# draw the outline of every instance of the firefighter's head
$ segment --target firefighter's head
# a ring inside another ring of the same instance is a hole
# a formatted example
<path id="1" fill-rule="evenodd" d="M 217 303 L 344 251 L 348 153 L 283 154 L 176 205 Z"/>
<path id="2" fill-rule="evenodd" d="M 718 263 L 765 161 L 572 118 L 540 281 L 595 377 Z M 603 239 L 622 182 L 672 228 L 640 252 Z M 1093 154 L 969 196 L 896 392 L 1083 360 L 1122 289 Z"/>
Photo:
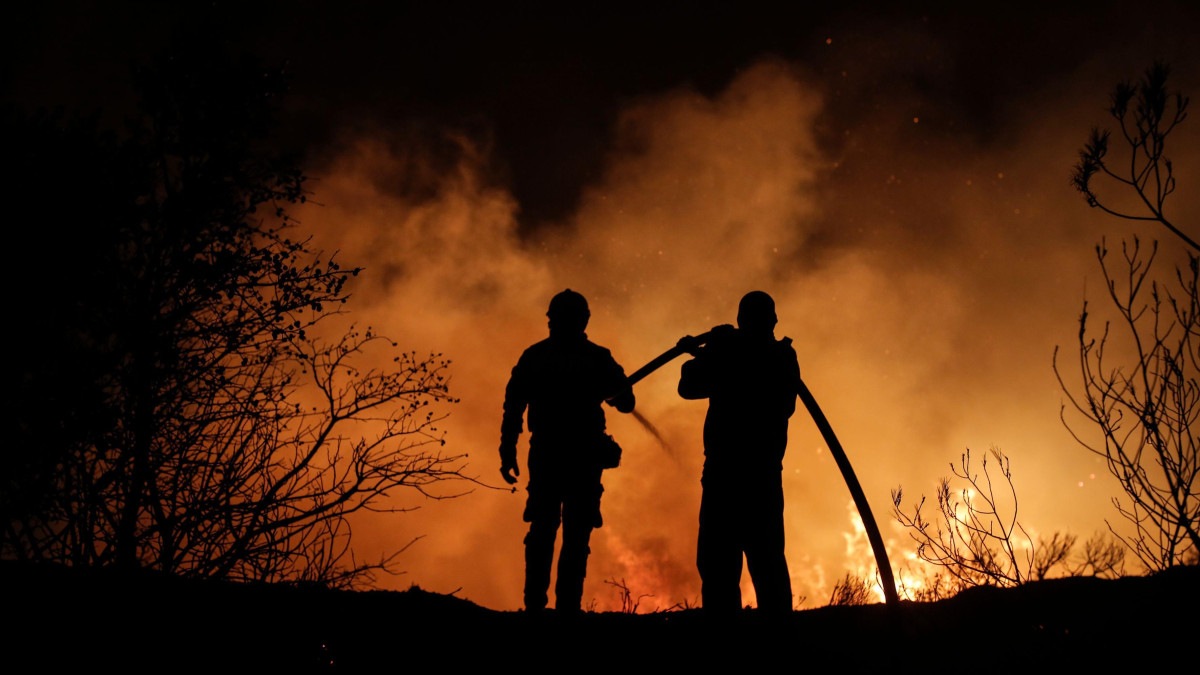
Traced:
<path id="1" fill-rule="evenodd" d="M 774 301 L 770 295 L 762 291 L 751 291 L 742 298 L 739 304 L 737 319 L 739 329 L 751 335 L 772 335 L 777 321 Z"/>
<path id="2" fill-rule="evenodd" d="M 570 289 L 566 289 L 557 294 L 551 299 L 547 313 L 551 333 L 567 335 L 584 332 L 590 317 L 590 311 L 585 297 L 581 294 Z"/>

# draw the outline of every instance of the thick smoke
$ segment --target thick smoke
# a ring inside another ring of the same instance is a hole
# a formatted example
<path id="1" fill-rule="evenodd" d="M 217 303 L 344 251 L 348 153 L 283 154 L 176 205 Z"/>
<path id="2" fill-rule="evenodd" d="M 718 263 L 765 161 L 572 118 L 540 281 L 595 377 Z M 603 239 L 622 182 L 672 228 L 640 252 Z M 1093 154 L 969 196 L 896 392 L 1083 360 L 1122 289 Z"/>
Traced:
<path id="1" fill-rule="evenodd" d="M 497 448 L 504 384 L 521 350 L 546 334 L 544 311 L 551 295 L 567 286 L 585 294 L 593 307 L 589 335 L 632 371 L 688 334 L 733 321 L 738 299 L 748 290 L 765 289 L 777 299 L 779 335 L 793 338 L 804 378 L 830 419 L 863 484 L 897 570 L 911 563 L 912 542 L 891 516 L 890 491 L 902 486 L 907 503 L 932 492 L 969 447 L 975 468 L 992 446 L 1010 456 L 1022 520 L 1034 533 L 1069 532 L 1085 537 L 1104 528 L 1115 487 L 1101 463 L 1078 446 L 1058 419 L 1063 396 L 1050 364 L 1056 346 L 1062 346 L 1069 369 L 1082 299 L 1102 295 L 1092 248 L 1102 235 L 1119 238 L 1132 228 L 1089 211 L 1068 183 L 1071 164 L 1091 125 L 1102 124 L 1105 95 L 1116 80 L 1137 75 L 1100 65 L 1012 109 L 1003 143 L 970 136 L 915 93 L 845 124 L 837 143 L 827 143 L 832 95 L 855 81 L 824 82 L 787 62 L 770 59 L 749 65 L 715 97 L 682 87 L 628 104 L 614 132 L 605 174 L 586 190 L 575 215 L 558 227 L 520 235 L 520 203 L 488 180 L 488 149 L 470 137 L 452 138 L 456 162 L 434 164 L 419 142 L 383 132 L 346 139 L 344 152 L 316 176 L 317 202 L 299 215 L 321 246 L 366 269 L 351 304 L 354 319 L 388 334 L 409 350 L 441 352 L 453 360 L 447 448 L 470 453 L 470 472 L 499 486 Z M 605 475 L 604 526 L 594 534 L 585 597 L 597 609 L 619 609 L 625 589 L 644 611 L 698 603 L 694 555 L 704 405 L 677 397 L 678 361 L 637 385 L 639 419 L 609 411 L 610 429 L 625 448 L 624 464 Z M 396 497 L 419 510 L 362 522 L 355 531 L 364 554 L 417 540 L 403 555 L 408 574 L 384 585 L 456 593 L 493 609 L 517 609 L 521 603 L 524 492 L 477 487 L 468 495 L 441 501 Z M 802 405 L 794 418 L 785 466 L 788 554 L 797 598 L 805 608 L 824 604 L 838 578 L 869 574 L 873 560 L 841 474 Z M 1175 150 L 1176 167 L 1198 166 L 1194 130 L 1182 129 Z M 1179 194 L 1181 213 L 1196 215 L 1194 197 Z M 424 189 L 408 190 L 417 175 Z"/>

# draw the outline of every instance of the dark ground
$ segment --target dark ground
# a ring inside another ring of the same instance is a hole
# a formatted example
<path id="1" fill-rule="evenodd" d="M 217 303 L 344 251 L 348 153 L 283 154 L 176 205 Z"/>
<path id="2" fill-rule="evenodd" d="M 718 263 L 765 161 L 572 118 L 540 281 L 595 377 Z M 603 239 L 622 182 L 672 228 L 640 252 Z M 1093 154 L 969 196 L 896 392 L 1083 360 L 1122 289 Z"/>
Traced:
<path id="1" fill-rule="evenodd" d="M 695 609 L 650 614 L 588 613 L 575 617 L 489 610 L 464 599 L 420 590 L 354 592 L 186 581 L 150 575 L 125 576 L 0 563 L 0 596 L 4 609 L 1 672 L 44 672 L 368 672 L 492 670 L 675 671 L 679 669 L 794 670 L 816 672 L 1089 672 L 1183 672 L 1194 666 L 1199 635 L 1200 567 L 1179 568 L 1152 576 L 1116 579 L 1070 578 L 1033 583 L 1013 589 L 976 588 L 939 602 L 830 607 L 798 611 L 783 619 L 768 620 L 751 610 L 725 624 L 712 622 Z"/>

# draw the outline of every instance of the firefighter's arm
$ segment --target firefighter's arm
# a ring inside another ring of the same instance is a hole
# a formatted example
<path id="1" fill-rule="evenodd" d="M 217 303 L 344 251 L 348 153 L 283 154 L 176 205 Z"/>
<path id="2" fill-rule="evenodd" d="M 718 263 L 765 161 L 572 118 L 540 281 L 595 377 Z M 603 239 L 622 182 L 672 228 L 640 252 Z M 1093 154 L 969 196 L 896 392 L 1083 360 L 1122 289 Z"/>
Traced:
<path id="1" fill-rule="evenodd" d="M 682 398 L 692 400 L 708 398 L 711 392 L 711 378 L 708 360 L 702 352 L 694 358 L 683 363 L 681 367 L 681 373 L 677 391 Z"/>
<path id="2" fill-rule="evenodd" d="M 614 393 L 604 398 L 604 403 L 615 408 L 622 413 L 631 413 L 635 407 L 636 401 L 632 386 L 627 377 L 624 368 L 609 354 L 608 363 L 605 368 L 607 372 L 604 376 L 607 381 L 606 390 Z"/>
<path id="3" fill-rule="evenodd" d="M 790 417 L 795 411 L 797 398 L 795 394 L 798 394 L 802 386 L 798 357 L 792 344 L 791 338 L 785 337 L 779 341 L 782 352 L 781 367 L 780 371 L 785 379 L 781 399 L 781 411 L 786 417 Z"/>
<path id="4" fill-rule="evenodd" d="M 507 387 L 503 407 L 503 415 L 501 427 L 499 451 L 501 464 L 500 471 L 503 479 L 509 484 L 515 484 L 520 473 L 517 457 L 517 443 L 524 426 L 523 421 L 527 403 L 523 390 L 519 363 L 513 372 Z"/>
<path id="5" fill-rule="evenodd" d="M 712 348 L 728 341 L 736 332 L 736 328 L 728 324 L 722 324 L 714 327 L 703 336 L 698 337 L 686 336 L 677 343 L 677 348 L 695 357 L 682 365 L 678 393 L 682 398 L 691 400 L 709 398 L 712 391 L 714 378 Z"/>

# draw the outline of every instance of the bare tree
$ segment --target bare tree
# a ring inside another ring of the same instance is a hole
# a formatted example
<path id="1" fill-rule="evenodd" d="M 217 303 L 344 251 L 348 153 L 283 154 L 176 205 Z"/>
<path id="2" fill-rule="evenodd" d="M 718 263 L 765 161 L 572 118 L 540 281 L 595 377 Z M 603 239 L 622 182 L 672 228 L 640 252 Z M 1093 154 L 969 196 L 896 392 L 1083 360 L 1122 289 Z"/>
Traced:
<path id="1" fill-rule="evenodd" d="M 1072 181 L 1089 205 L 1120 219 L 1160 224 L 1183 248 L 1184 261 L 1165 274 L 1154 269 L 1161 250 L 1157 241 L 1145 247 L 1137 234 L 1122 243 L 1117 257 L 1103 240 L 1095 249 L 1115 320 L 1105 321 L 1096 336 L 1086 301 L 1079 320 L 1078 367 L 1082 385 L 1074 389 L 1065 382 L 1055 349 L 1054 369 L 1068 402 L 1063 405 L 1063 422 L 1082 446 L 1103 459 L 1125 494 L 1112 500 L 1121 518 L 1132 527 L 1132 533 L 1123 535 L 1109 522 L 1110 528 L 1148 570 L 1157 570 L 1183 563 L 1196 563 L 1200 552 L 1200 383 L 1197 379 L 1200 353 L 1200 245 L 1167 215 L 1166 202 L 1176 188 L 1172 162 L 1166 155 L 1167 138 L 1187 117 L 1188 98 L 1167 88 L 1169 67 L 1155 62 L 1137 83 L 1121 83 L 1112 92 L 1110 110 L 1127 154 L 1110 157 L 1111 131 L 1094 130 L 1081 152 Z M 1067 418 L 1068 405 L 1086 424 L 1080 427 Z M 1099 439 L 1084 430 L 1098 430 Z"/>
<path id="2" fill-rule="evenodd" d="M 1120 82 L 1111 94 L 1109 112 L 1116 122 L 1128 154 L 1113 161 L 1109 156 L 1112 131 L 1095 127 L 1081 152 L 1072 177 L 1073 184 L 1089 205 L 1117 218 L 1160 224 L 1192 251 L 1200 251 L 1200 244 L 1167 217 L 1165 206 L 1167 199 L 1176 189 L 1173 162 L 1165 155 L 1167 138 L 1187 117 L 1188 97 L 1168 89 L 1169 65 L 1156 61 L 1145 72 L 1139 82 Z M 1109 198 L 1102 198 L 1103 183 L 1130 192 L 1136 197 L 1133 209 L 1111 205 L 1109 199 L 1120 198 L 1120 194 L 1109 193 Z"/>
<path id="3" fill-rule="evenodd" d="M 446 454 L 440 424 L 450 403 L 448 362 L 438 354 L 418 355 L 371 331 L 352 328 L 328 343 L 317 336 L 329 317 L 344 312 L 346 281 L 359 273 L 291 238 L 287 207 L 307 199 L 304 175 L 267 143 L 284 73 L 223 59 L 192 44 L 185 45 L 142 74 L 143 112 L 121 136 L 61 130 L 46 117 L 20 127 L 6 143 L 25 171 L 6 196 L 52 204 L 82 162 L 106 188 L 93 194 L 82 184 L 76 196 L 95 196 L 93 203 L 67 199 L 61 211 L 48 211 L 36 253 L 55 252 L 60 285 L 32 284 L 22 317 L 33 327 L 15 369 L 23 399 L 6 454 L 0 555 L 75 565 L 149 567 L 180 576 L 271 581 L 313 581 L 341 587 L 370 582 L 377 571 L 396 572 L 397 550 L 366 562 L 354 556 L 349 517 L 358 512 L 399 509 L 388 498 L 396 489 L 413 489 L 434 499 L 460 494 L 433 486 L 464 478 L 465 455 Z M 35 281 L 46 259 L 30 255 L 17 263 L 20 277 Z M 360 370 L 358 363 L 392 349 L 389 367 Z M 63 301 L 49 292 L 65 283 L 70 292 Z M 66 236 L 79 221 L 87 224 L 78 237 Z"/>
<path id="4" fill-rule="evenodd" d="M 926 579 L 926 585 L 936 589 L 934 596 L 952 594 L 968 587 L 983 585 L 1010 587 L 1059 575 L 1095 574 L 1105 576 L 1119 576 L 1121 555 L 1102 545 L 1103 538 L 1090 540 L 1081 557 L 1073 555 L 1077 539 L 1075 535 L 1055 533 L 1047 540 L 1037 541 L 1018 519 L 1018 501 L 1009 458 L 994 447 L 990 453 L 1003 480 L 1003 493 L 996 492 L 999 485 L 992 475 L 986 455 L 982 463 L 982 474 L 972 468 L 970 449 L 963 452 L 960 465 L 950 464 L 953 476 L 966 484 L 960 488 L 952 488 L 950 478 L 940 479 L 937 492 L 937 513 L 932 515 L 924 514 L 926 499 L 923 495 L 908 514 L 902 509 L 903 491 L 899 488 L 892 491 L 894 514 L 917 544 L 917 554 L 920 559 L 940 569 L 945 576 L 935 575 Z"/>
<path id="5" fill-rule="evenodd" d="M 1067 576 L 1094 576 L 1106 578 L 1120 577 L 1126 575 L 1126 547 L 1109 533 L 1099 532 L 1083 543 L 1083 550 L 1064 562 Z"/>
<path id="6" fill-rule="evenodd" d="M 987 585 L 1014 586 L 1030 579 L 1033 563 L 1033 541 L 1017 518 L 1017 502 L 1008 459 L 995 448 L 991 452 L 1008 487 L 1009 506 L 1003 512 L 994 491 L 995 486 L 985 456 L 982 477 L 972 470 L 969 448 L 961 457 L 961 468 L 951 463 L 952 474 L 968 483 L 961 491 L 952 490 L 950 478 L 941 478 L 937 491 L 937 513 L 932 520 L 923 513 L 926 499 L 923 495 L 909 515 L 902 510 L 903 491 L 899 488 L 892 491 L 894 514 L 901 524 L 912 530 L 911 535 L 918 545 L 917 554 L 924 561 L 942 568 L 964 586 Z"/>

